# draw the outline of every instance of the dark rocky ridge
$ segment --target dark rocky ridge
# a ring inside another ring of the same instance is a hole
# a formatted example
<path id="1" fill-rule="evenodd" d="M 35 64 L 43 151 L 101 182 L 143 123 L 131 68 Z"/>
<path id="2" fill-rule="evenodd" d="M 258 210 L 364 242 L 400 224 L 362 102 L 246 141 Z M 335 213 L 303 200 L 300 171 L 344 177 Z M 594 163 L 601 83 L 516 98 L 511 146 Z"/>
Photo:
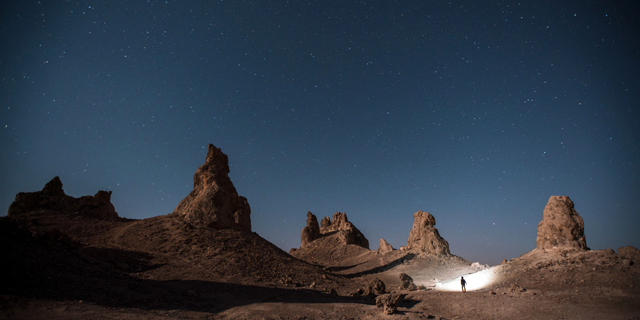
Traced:
<path id="1" fill-rule="evenodd" d="M 56 176 L 44 186 L 43 190 L 36 192 L 21 192 L 16 195 L 15 199 L 9 207 L 8 212 L 8 217 L 14 217 L 30 213 L 36 211 L 48 211 L 80 214 L 86 216 L 103 219 L 117 219 L 118 215 L 110 201 L 111 197 L 112 191 L 99 191 L 93 196 L 84 196 L 77 198 L 66 195 L 63 189 L 63 185 L 59 177 Z"/>

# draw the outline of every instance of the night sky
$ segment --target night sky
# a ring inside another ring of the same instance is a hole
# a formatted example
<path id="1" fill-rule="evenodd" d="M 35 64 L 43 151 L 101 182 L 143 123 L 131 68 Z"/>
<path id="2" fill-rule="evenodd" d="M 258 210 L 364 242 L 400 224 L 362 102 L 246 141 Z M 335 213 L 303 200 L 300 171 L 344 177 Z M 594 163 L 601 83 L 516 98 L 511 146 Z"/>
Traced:
<path id="1" fill-rule="evenodd" d="M 308 210 L 320 218 L 344 211 L 376 250 L 381 237 L 397 248 L 406 244 L 416 210 L 432 212 L 441 235 L 450 243 L 451 252 L 469 260 L 495 264 L 535 249 L 536 228 L 550 195 L 569 195 L 584 220 L 587 245 L 594 250 L 640 244 L 640 21 L 635 1 L 334 1 L 3 1 L 0 5 L 0 145 L 0 207 L 7 209 L 17 192 L 38 191 L 54 176 L 60 176 L 66 193 L 76 197 L 112 189 L 112 202 L 121 217 L 140 219 L 170 213 L 193 188 L 193 173 L 204 162 L 209 142 L 228 154 L 233 184 L 251 205 L 253 231 L 285 250 L 298 246 Z"/>

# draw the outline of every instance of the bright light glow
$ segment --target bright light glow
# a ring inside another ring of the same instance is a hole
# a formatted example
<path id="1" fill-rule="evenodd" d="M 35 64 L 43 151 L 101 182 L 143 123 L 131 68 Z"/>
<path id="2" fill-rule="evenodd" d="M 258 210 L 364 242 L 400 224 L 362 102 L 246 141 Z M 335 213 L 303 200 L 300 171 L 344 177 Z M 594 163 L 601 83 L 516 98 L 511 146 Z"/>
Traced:
<path id="1" fill-rule="evenodd" d="M 482 270 L 478 272 L 470 274 L 462 275 L 466 281 L 466 291 L 472 291 L 479 290 L 487 287 L 491 285 L 497 278 L 498 270 L 496 270 L 496 266 L 488 269 Z M 446 282 L 436 283 L 435 289 L 442 291 L 455 291 L 462 292 L 461 288 L 460 277 L 454 279 Z"/>

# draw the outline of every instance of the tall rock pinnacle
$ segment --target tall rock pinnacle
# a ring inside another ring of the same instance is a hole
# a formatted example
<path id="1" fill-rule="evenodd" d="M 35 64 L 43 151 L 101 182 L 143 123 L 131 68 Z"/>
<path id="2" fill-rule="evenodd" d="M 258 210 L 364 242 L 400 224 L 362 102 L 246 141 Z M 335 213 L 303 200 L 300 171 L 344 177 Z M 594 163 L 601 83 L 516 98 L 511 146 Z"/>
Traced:
<path id="1" fill-rule="evenodd" d="M 245 197 L 239 196 L 228 175 L 229 171 L 228 158 L 221 150 L 213 145 L 209 144 L 207 156 L 204 164 L 197 169 L 194 175 L 194 188 L 189 195 L 182 200 L 175 209 L 174 213 L 183 216 L 185 220 L 199 226 L 221 229 L 237 227 L 251 231 L 250 207 Z"/>
<path id="2" fill-rule="evenodd" d="M 537 228 L 538 232 L 535 246 L 539 249 L 549 249 L 555 247 L 575 248 L 584 250 L 588 249 L 586 245 L 586 241 L 584 233 L 584 221 L 574 208 L 574 203 L 566 196 L 551 196 L 543 212 L 543 218 Z"/>
<path id="3" fill-rule="evenodd" d="M 436 224 L 435 217 L 429 213 L 420 210 L 414 214 L 414 221 L 412 229 L 410 232 L 407 244 L 407 249 L 421 253 L 444 256 L 450 255 L 450 251 L 448 242 L 440 236 L 438 230 L 433 226 Z"/>

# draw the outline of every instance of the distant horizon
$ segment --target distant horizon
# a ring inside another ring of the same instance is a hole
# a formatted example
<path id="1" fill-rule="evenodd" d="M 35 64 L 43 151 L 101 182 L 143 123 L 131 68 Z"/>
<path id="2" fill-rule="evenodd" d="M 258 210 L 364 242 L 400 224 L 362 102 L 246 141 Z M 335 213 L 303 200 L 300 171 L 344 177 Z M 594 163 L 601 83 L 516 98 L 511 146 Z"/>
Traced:
<path id="1" fill-rule="evenodd" d="M 450 245 L 451 254 L 462 258 L 471 262 L 478 262 L 484 265 L 499 265 L 502 261 L 502 259 L 511 260 L 536 249 L 536 239 L 534 236 L 533 243 L 533 247 L 529 250 L 523 252 L 516 256 L 503 258 L 498 261 L 496 260 L 491 261 L 491 260 L 480 253 L 476 255 L 482 259 L 470 259 L 453 251 Z M 393 246 L 394 250 L 398 250 L 407 245 L 406 240 L 405 239 L 404 244 L 397 246 L 390 242 L 384 237 L 376 240 L 368 238 L 366 232 L 361 230 L 369 242 L 369 251 L 377 251 L 380 239 L 383 239 Z M 252 232 L 255 232 L 266 240 L 277 246 L 288 254 L 290 249 L 295 248 L 300 248 L 300 238 L 296 239 L 299 245 L 288 248 L 283 247 L 276 244 L 271 240 L 262 236 L 255 228 L 253 221 L 252 224 Z M 122 218 L 137 220 L 142 220 L 173 213 L 172 211 L 165 214 L 161 214 L 144 218 L 131 218 L 119 213 L 116 205 L 114 203 L 114 206 L 119 217 Z M 638 248 L 634 244 L 621 245 L 616 248 L 604 248 L 594 249 L 589 246 L 588 236 L 587 236 L 585 231 L 585 237 L 587 240 L 587 245 L 590 250 L 597 250 L 612 249 L 617 252 L 620 247 L 631 246 Z M 317 218 L 319 223 L 324 217 L 328 217 L 333 220 L 333 214 L 344 211 L 337 211 L 327 215 L 319 215 L 312 212 Z M 75 195 L 69 195 L 65 190 L 65 194 L 77 198 L 88 195 L 93 195 L 102 190 L 98 190 L 93 193 L 89 193 L 77 196 Z M 352 221 L 348 213 L 344 212 L 347 214 L 347 219 L 351 222 L 360 230 L 356 222 Z M 306 211 L 303 217 L 304 225 L 298 230 L 301 231 L 306 225 Z M 28 192 L 37 192 L 43 190 L 41 189 L 30 191 L 21 191 L 17 193 Z M 442 236 L 442 231 L 437 228 L 437 216 L 433 215 L 436 219 L 436 228 Z M 406 237 L 408 238 L 411 228 L 407 230 Z M 411 215 L 411 227 L 413 224 L 413 212 Z M 542 220 L 542 210 L 540 213 L 540 220 Z M 49 180 L 43 184 L 42 187 L 47 183 L 52 180 Z M 536 225 L 536 238 L 537 236 L 537 223 Z M 444 239 L 450 242 L 447 238 L 443 236 Z M 251 204 L 250 198 L 248 199 L 250 206 Z M 585 230 L 587 229 L 587 226 L 585 222 Z M 61 177 L 64 189 L 64 182 Z M 252 216 L 255 214 L 252 210 Z M 56 176 L 52 178 L 59 177 L 60 176 Z M 6 217 L 6 214 L 2 215 Z"/>

